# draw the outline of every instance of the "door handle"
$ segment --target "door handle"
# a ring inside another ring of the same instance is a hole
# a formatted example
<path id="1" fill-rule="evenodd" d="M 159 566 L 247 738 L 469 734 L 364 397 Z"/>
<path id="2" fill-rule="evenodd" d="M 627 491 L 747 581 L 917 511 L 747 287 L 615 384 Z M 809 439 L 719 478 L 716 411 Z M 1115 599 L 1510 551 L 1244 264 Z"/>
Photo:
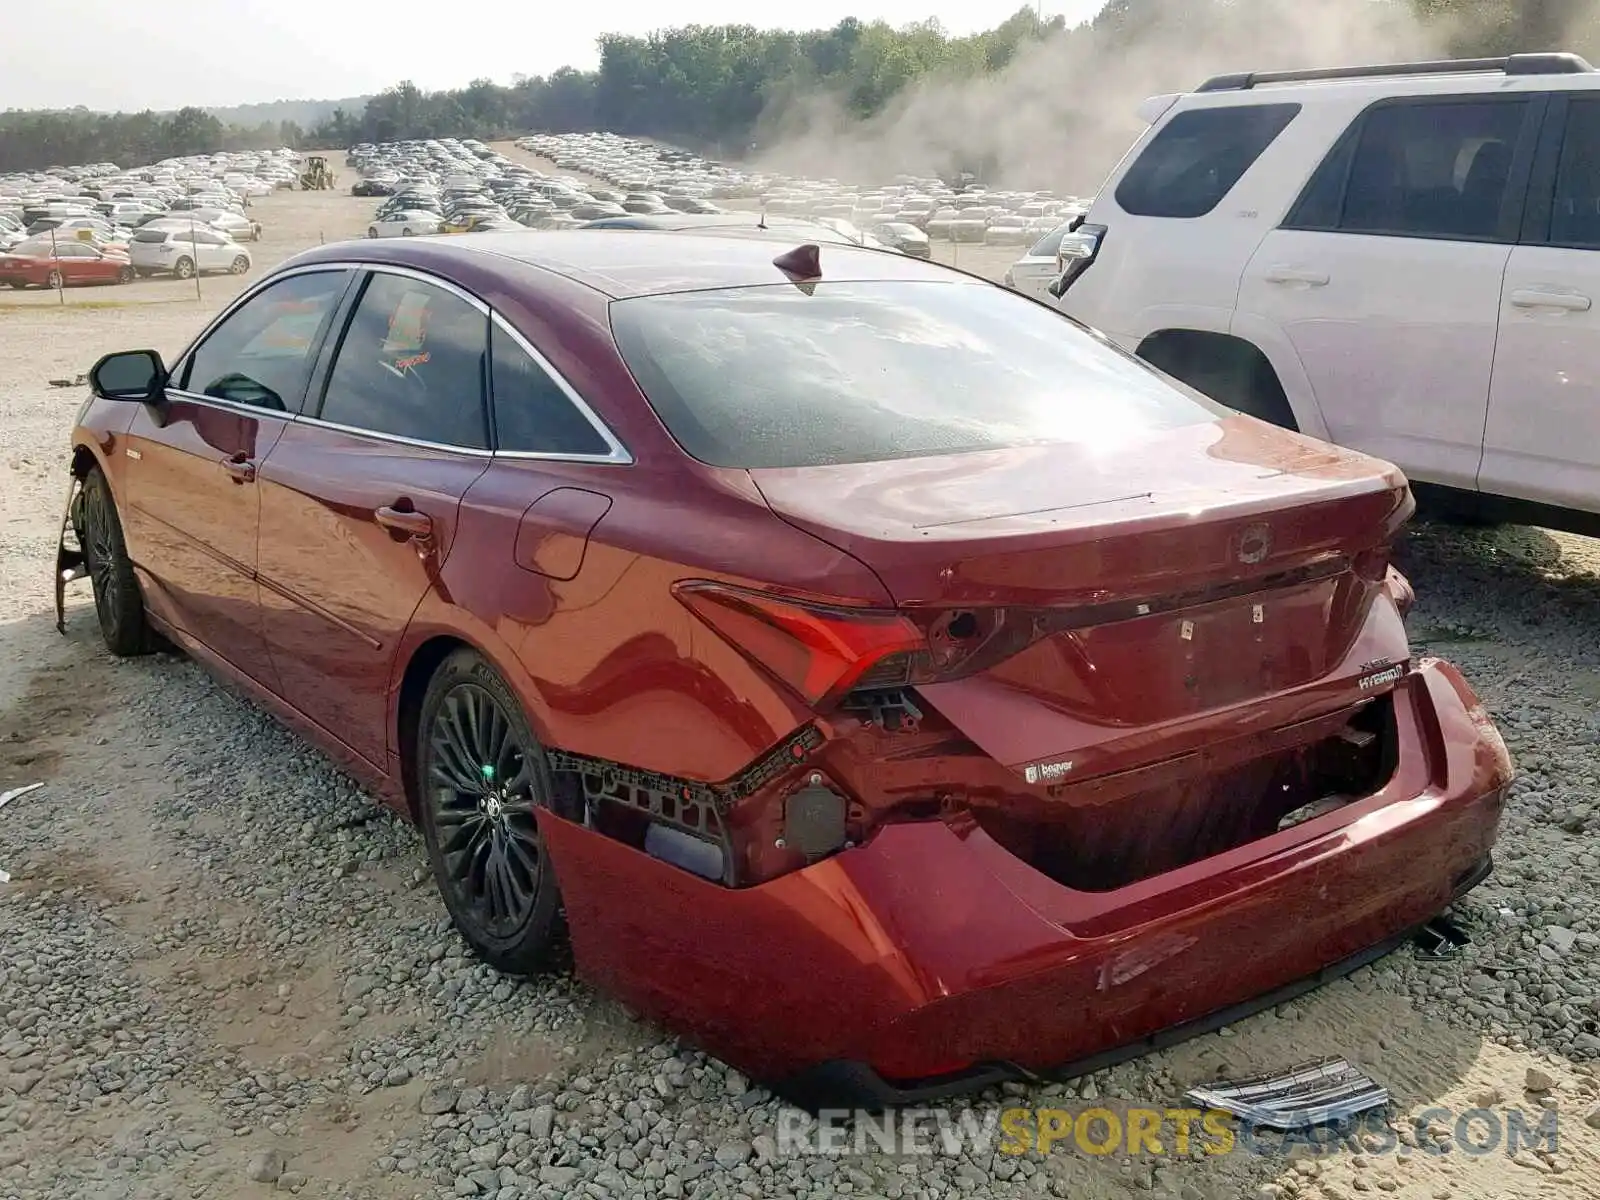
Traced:
<path id="1" fill-rule="evenodd" d="M 395 533 L 402 533 L 415 540 L 425 540 L 431 536 L 433 528 L 432 520 L 427 514 L 407 509 L 402 509 L 391 506 L 384 506 L 374 510 L 374 517 L 379 525 Z"/>
<path id="2" fill-rule="evenodd" d="M 1574 292 L 1530 288 L 1513 290 L 1510 298 L 1513 306 L 1526 309 L 1547 308 L 1579 312 L 1589 311 L 1592 305 L 1591 297 Z"/>
<path id="3" fill-rule="evenodd" d="M 257 474 L 257 466 L 254 462 L 242 456 L 236 456 L 222 462 L 222 467 L 232 478 L 235 483 L 242 484 L 254 482 Z"/>
<path id="4" fill-rule="evenodd" d="M 1264 276 L 1267 282 L 1278 284 L 1297 284 L 1312 287 L 1326 286 L 1331 279 L 1327 273 L 1311 269 L 1282 265 L 1269 267 Z"/>

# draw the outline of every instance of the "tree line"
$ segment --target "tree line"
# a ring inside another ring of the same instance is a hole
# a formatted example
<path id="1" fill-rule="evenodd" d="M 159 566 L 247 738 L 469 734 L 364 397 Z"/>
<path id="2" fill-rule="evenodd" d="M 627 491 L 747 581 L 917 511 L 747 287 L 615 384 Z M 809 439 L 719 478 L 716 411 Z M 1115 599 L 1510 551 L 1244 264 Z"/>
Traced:
<path id="1" fill-rule="evenodd" d="M 824 31 L 761 30 L 743 25 L 680 27 L 641 36 L 608 35 L 600 39 L 600 64 L 590 72 L 567 67 L 541 77 L 518 77 L 507 86 L 480 78 L 459 89 L 427 92 L 406 81 L 368 99 L 359 111 L 342 106 L 308 130 L 290 121 L 241 126 L 194 107 L 171 113 L 98 114 L 85 110 L 0 112 L 0 172 L 99 161 L 133 165 L 186 154 L 277 146 L 338 149 L 358 142 L 441 137 L 491 138 L 526 132 L 570 132 L 599 129 L 672 141 L 704 151 L 734 156 L 782 125 L 785 114 L 825 96 L 850 118 L 865 120 L 881 115 L 913 88 L 944 80 L 963 81 L 998 75 L 1041 44 L 1069 47 L 1080 62 L 1094 62 L 1191 33 L 1202 41 L 1219 29 L 1247 30 L 1270 11 L 1281 20 L 1283 0 L 1110 0 L 1093 21 L 1068 29 L 1061 18 L 1041 19 L 1034 7 L 1025 7 L 993 29 L 970 36 L 949 37 L 934 20 L 901 27 L 849 18 Z M 1369 0 L 1369 12 L 1403 10 L 1417 21 L 1440 52 L 1463 56 L 1492 55 L 1530 49 L 1600 50 L 1596 0 Z M 1191 86 L 1193 65 L 1171 87 Z M 1216 70 L 1270 64 L 1227 62 Z"/>

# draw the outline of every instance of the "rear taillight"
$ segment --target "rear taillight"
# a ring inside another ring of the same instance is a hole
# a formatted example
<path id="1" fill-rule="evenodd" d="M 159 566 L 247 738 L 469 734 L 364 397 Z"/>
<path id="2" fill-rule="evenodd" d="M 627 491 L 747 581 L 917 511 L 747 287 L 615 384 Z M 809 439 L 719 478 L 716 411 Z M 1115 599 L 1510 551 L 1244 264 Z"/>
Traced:
<path id="1" fill-rule="evenodd" d="M 1035 610 L 1000 608 L 886 610 L 816 604 L 718 583 L 688 580 L 674 587 L 675 594 L 699 618 L 817 708 L 824 708 L 853 690 L 897 688 L 952 679 L 981 671 L 1019 652 L 1051 629 Z"/>
<path id="2" fill-rule="evenodd" d="M 1108 230 L 1104 225 L 1079 224 L 1073 231 L 1063 235 L 1056 257 L 1057 278 L 1049 287 L 1050 295 L 1059 298 L 1092 264 Z"/>

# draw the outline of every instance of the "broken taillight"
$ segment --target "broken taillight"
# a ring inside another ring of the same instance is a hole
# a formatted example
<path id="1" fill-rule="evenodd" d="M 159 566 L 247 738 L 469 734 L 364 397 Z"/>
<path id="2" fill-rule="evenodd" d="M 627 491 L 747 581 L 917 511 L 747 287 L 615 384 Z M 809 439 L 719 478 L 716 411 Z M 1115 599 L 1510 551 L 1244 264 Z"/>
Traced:
<path id="1" fill-rule="evenodd" d="M 673 588 L 679 599 L 705 623 L 793 689 L 812 706 L 823 707 L 854 690 L 895 688 L 948 680 L 983 670 L 1018 652 L 1047 631 L 1031 611 L 998 607 L 951 610 L 889 610 L 818 604 L 719 583 L 686 580 Z"/>

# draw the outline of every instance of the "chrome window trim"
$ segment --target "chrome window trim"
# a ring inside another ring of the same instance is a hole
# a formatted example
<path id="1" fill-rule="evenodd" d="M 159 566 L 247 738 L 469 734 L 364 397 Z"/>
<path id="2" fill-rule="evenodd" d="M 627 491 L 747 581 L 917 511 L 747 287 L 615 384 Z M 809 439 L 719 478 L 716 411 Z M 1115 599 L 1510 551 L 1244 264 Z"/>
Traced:
<path id="1" fill-rule="evenodd" d="M 410 267 L 348 260 L 338 260 L 300 265 L 280 271 L 257 282 L 228 305 L 192 341 L 175 360 L 173 374 L 210 334 L 248 301 L 283 279 L 310 273 L 344 271 L 394 274 L 437 286 L 467 302 L 501 328 L 549 376 L 611 448 L 604 456 L 531 451 L 498 451 L 431 442 L 332 422 L 313 416 L 252 406 L 169 386 L 166 390 L 187 400 L 250 416 L 265 416 L 425 450 L 476 458 L 623 465 L 633 465 L 633 456 L 568 381 L 514 326 L 484 301 L 450 281 Z M 492 409 L 492 394 L 485 397 Z"/>

